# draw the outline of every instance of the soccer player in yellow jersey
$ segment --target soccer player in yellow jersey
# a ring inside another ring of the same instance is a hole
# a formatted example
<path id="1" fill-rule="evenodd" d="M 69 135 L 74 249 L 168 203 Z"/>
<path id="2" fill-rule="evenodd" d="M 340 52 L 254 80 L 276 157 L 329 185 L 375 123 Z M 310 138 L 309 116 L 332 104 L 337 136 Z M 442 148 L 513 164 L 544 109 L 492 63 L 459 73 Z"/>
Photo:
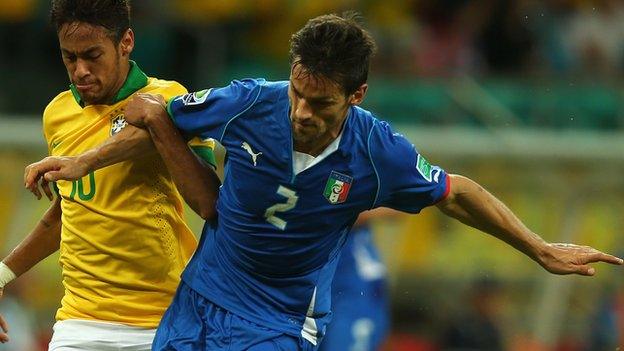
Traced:
<path id="1" fill-rule="evenodd" d="M 57 182 L 57 197 L 34 229 L 0 265 L 0 288 L 60 248 L 60 262 L 65 293 L 58 311 L 49 350 L 150 350 L 155 330 L 178 285 L 180 274 L 197 246 L 196 239 L 184 222 L 182 201 L 164 162 L 153 147 L 142 146 L 133 151 L 138 157 L 87 174 L 78 180 Z M 129 57 L 134 45 L 134 35 L 129 26 L 129 5 L 127 0 L 56 0 L 52 2 L 51 19 L 57 30 L 62 57 L 71 82 L 70 90 L 62 92 L 50 102 L 43 114 L 43 128 L 50 155 L 78 155 L 101 144 L 105 149 L 108 140 L 132 144 L 134 135 L 147 132 L 128 125 L 124 119 L 124 107 L 134 93 L 154 93 L 169 98 L 186 92 L 184 87 L 176 82 L 147 77 Z M 212 184 L 210 191 L 199 190 L 196 194 L 205 200 L 189 203 L 203 218 L 213 218 L 218 182 L 212 169 L 195 160 L 203 177 Z M 190 143 L 199 155 L 211 156 L 210 144 L 197 139 Z M 0 317 L 0 341 L 7 342 L 6 325 Z M 52 201 L 53 195 L 46 184 L 44 191 Z M 115 133 L 127 137 L 110 139 Z"/>

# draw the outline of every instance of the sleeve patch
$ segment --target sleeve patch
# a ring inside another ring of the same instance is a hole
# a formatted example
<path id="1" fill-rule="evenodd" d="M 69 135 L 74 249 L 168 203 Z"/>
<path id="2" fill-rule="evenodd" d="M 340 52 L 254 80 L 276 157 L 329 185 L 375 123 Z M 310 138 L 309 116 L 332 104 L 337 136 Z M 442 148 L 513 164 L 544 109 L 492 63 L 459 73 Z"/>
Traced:
<path id="1" fill-rule="evenodd" d="M 207 139 L 203 139 L 196 137 L 187 143 L 195 154 L 215 168 L 216 168 L 216 162 L 214 154 L 215 142 L 214 140 L 209 138 Z"/>
<path id="2" fill-rule="evenodd" d="M 418 154 L 416 167 L 419 172 L 423 177 L 425 179 L 429 182 L 433 181 L 432 180 L 432 172 L 433 168 L 429 162 L 422 156 Z"/>
<path id="3" fill-rule="evenodd" d="M 209 96 L 212 89 L 205 89 L 203 90 L 187 94 L 183 96 L 182 97 L 182 101 L 185 106 L 188 106 L 199 105 L 205 102 L 208 96 Z"/>

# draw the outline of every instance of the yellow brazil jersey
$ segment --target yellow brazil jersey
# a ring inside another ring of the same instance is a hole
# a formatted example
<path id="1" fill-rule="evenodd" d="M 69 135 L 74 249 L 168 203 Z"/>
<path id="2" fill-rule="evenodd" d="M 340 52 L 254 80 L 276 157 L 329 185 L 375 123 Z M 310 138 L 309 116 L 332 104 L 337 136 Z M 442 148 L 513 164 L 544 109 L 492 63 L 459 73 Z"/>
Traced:
<path id="1" fill-rule="evenodd" d="M 156 153 L 97 170 L 76 181 L 58 181 L 57 186 L 62 199 L 62 226 L 60 258 L 65 293 L 56 316 L 57 320 L 78 319 L 107 321 L 148 328 L 156 327 L 169 304 L 179 283 L 181 272 L 197 246 L 197 241 L 184 221 L 182 201 L 161 158 Z M 127 79 L 112 105 L 91 105 L 83 107 L 79 96 L 74 89 L 59 94 L 46 108 L 43 117 L 44 133 L 51 155 L 77 155 L 97 146 L 124 127 L 123 109 L 130 95 L 137 92 L 162 94 L 167 100 L 173 96 L 185 93 L 185 88 L 175 82 L 149 78 L 131 61 L 131 69 Z"/>

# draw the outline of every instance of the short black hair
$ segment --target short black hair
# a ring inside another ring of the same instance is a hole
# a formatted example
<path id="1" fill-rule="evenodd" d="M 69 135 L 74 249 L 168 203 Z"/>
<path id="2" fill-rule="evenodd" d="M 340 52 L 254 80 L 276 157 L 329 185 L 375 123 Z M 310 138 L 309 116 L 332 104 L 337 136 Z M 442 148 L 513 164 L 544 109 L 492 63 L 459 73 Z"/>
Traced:
<path id="1" fill-rule="evenodd" d="M 50 15 L 51 22 L 55 27 L 58 33 L 64 24 L 76 22 L 82 22 L 97 26 L 103 27 L 109 32 L 109 36 L 115 43 L 119 43 L 125 33 L 130 27 L 130 0 L 52 0 Z"/>
<path id="2" fill-rule="evenodd" d="M 370 60 L 376 49 L 375 43 L 372 37 L 359 23 L 360 16 L 354 12 L 347 12 L 341 16 L 334 14 L 319 16 L 308 21 L 306 25 L 291 37 L 290 54 L 290 62 L 292 66 L 301 65 L 309 75 L 325 77 L 339 84 L 344 90 L 347 95 L 351 94 L 367 81 L 370 64 Z"/>

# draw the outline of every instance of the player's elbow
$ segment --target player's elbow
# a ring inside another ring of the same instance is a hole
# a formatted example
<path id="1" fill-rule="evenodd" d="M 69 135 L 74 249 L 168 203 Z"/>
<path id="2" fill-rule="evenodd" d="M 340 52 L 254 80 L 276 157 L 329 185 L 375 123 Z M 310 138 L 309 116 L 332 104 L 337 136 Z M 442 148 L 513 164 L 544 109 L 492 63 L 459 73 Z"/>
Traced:
<path id="1" fill-rule="evenodd" d="M 209 221 L 215 219 L 217 215 L 215 204 L 213 201 L 205 201 L 200 203 L 199 203 L 196 210 L 197 214 L 203 219 L 207 221 Z"/>
<path id="2" fill-rule="evenodd" d="M 211 221 L 215 219 L 216 217 L 216 211 L 212 210 L 213 211 L 208 210 L 206 211 L 201 211 L 200 214 L 199 214 L 202 219 L 206 221 Z"/>

